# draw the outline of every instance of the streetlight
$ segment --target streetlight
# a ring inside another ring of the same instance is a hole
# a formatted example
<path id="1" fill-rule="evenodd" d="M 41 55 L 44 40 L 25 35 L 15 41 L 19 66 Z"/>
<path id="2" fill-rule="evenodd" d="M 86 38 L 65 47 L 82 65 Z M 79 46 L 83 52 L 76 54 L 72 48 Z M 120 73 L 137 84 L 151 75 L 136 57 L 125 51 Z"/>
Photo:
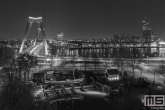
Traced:
<path id="1" fill-rule="evenodd" d="M 147 65 L 148 63 L 148 55 L 147 57 Z"/>
<path id="2" fill-rule="evenodd" d="M 73 110 L 74 102 L 73 98 L 72 101 L 72 110 Z"/>
<path id="3" fill-rule="evenodd" d="M 51 55 L 51 71 L 52 69 L 52 64 L 53 62 L 52 61 L 53 59 Z"/>
<path id="4" fill-rule="evenodd" d="M 96 71 L 96 43 L 94 39 L 95 47 L 94 51 L 95 50 L 94 52 L 95 56 L 95 73 Z"/>
<path id="5" fill-rule="evenodd" d="M 106 63 L 106 70 L 108 66 L 106 59 L 102 60 Z M 103 54 L 103 55 L 105 59 L 105 54 Z"/>
<path id="6" fill-rule="evenodd" d="M 153 87 L 153 94 L 154 96 L 154 92 L 155 82 L 155 69 L 154 71 L 154 76 Z"/>
<path id="7" fill-rule="evenodd" d="M 74 80 L 75 72 L 75 65 L 74 63 L 73 70 L 73 78 Z"/>
<path id="8" fill-rule="evenodd" d="M 143 59 L 145 57 L 144 53 L 143 55 Z"/>

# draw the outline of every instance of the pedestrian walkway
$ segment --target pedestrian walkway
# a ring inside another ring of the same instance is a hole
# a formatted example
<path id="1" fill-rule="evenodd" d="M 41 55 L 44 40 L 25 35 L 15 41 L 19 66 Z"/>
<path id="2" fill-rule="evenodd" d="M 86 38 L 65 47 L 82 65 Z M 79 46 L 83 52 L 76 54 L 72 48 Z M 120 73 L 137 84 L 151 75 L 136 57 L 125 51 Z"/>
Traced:
<path id="1" fill-rule="evenodd" d="M 164 76 L 157 74 L 152 73 L 151 75 L 151 72 L 147 71 L 143 71 L 142 75 L 141 72 L 142 71 L 135 69 L 134 74 L 134 78 L 144 77 L 145 78 L 151 81 L 151 82 L 156 81 L 154 82 L 163 86 L 165 86 L 164 81 L 165 80 Z M 127 75 L 129 76 L 133 76 L 133 73 L 131 68 L 127 68 L 126 72 L 127 70 Z"/>

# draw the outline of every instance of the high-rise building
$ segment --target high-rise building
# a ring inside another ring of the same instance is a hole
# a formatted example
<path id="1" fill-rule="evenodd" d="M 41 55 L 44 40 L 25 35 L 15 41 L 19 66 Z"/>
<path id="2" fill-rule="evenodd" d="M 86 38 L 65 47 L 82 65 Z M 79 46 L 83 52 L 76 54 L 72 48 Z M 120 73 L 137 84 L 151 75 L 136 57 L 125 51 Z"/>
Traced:
<path id="1" fill-rule="evenodd" d="M 62 32 L 58 33 L 57 34 L 57 39 L 56 40 L 60 41 L 64 41 L 63 40 L 64 33 Z"/>
<path id="2" fill-rule="evenodd" d="M 156 33 L 153 31 L 152 30 L 151 37 L 151 42 L 154 41 L 156 41 L 157 40 Z"/>
<path id="3" fill-rule="evenodd" d="M 145 42 L 151 42 L 151 28 L 149 27 L 149 23 L 150 24 L 148 19 L 145 17 L 145 19 L 143 21 L 143 37 L 145 38 Z"/>

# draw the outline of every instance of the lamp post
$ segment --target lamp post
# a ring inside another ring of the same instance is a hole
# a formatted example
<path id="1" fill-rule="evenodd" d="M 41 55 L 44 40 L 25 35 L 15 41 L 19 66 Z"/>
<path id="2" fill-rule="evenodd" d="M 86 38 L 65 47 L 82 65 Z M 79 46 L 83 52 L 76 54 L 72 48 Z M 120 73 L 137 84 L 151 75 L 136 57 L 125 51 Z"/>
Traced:
<path id="1" fill-rule="evenodd" d="M 53 62 L 52 61 L 53 59 L 51 55 L 51 71 L 52 69 L 52 64 Z"/>
<path id="2" fill-rule="evenodd" d="M 157 58 L 159 56 L 159 52 L 157 48 L 156 52 L 157 54 Z"/>
<path id="3" fill-rule="evenodd" d="M 116 64 L 116 58 L 114 56 L 113 66 L 116 68 L 115 62 Z"/>
<path id="4" fill-rule="evenodd" d="M 141 79 L 142 77 L 142 67 L 140 67 L 141 71 Z"/>
<path id="5" fill-rule="evenodd" d="M 148 55 L 147 57 L 147 65 L 148 63 Z"/>
<path id="6" fill-rule="evenodd" d="M 154 89 L 155 85 L 155 70 L 154 72 L 154 76 L 153 87 L 153 94 L 154 96 L 154 91 L 155 87 Z"/>
<path id="7" fill-rule="evenodd" d="M 73 78 L 74 80 L 75 70 L 75 65 L 74 63 L 73 70 Z"/>
<path id="8" fill-rule="evenodd" d="M 102 55 L 104 56 L 103 60 L 104 59 L 103 61 L 106 63 L 106 70 L 108 66 L 107 63 L 106 59 L 105 58 L 104 60 L 105 56 L 105 54 Z"/>
<path id="9" fill-rule="evenodd" d="M 95 73 L 96 71 L 96 53 L 94 53 L 95 55 Z M 94 52 L 96 52 L 96 42 L 94 40 L 95 47 Z"/>
<path id="10" fill-rule="evenodd" d="M 164 92 L 165 90 L 165 74 L 164 76 Z"/>
<path id="11" fill-rule="evenodd" d="M 74 102 L 73 98 L 72 101 L 72 110 L 73 110 Z"/>

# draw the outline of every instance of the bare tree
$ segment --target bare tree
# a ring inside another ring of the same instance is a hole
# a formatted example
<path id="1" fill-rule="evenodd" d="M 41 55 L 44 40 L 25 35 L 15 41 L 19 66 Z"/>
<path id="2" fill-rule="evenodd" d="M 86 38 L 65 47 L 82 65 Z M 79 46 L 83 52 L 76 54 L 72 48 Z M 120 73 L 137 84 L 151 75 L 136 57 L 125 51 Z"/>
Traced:
<path id="1" fill-rule="evenodd" d="M 94 62 L 96 61 L 92 62 L 87 58 L 83 57 L 83 62 L 82 66 L 86 72 L 88 66 L 88 68 L 90 68 L 95 67 L 96 63 L 95 65 L 96 62 Z"/>
<path id="2" fill-rule="evenodd" d="M 0 79 L 2 82 L 2 78 L 6 77 L 8 74 L 6 73 L 10 73 L 10 74 L 15 72 L 12 67 L 12 63 L 14 63 L 12 61 L 14 58 L 15 53 L 12 48 L 6 46 L 2 46 L 0 49 L 0 69 L 1 67 L 0 75 Z"/>
<path id="3" fill-rule="evenodd" d="M 1 66 L 8 65 L 9 67 L 10 64 L 10 62 L 13 58 L 14 60 L 14 55 L 15 53 L 12 48 L 11 48 L 4 46 L 0 49 L 0 64 Z"/>
<path id="4" fill-rule="evenodd" d="M 99 66 L 99 65 L 101 62 L 97 56 L 95 54 L 95 60 L 92 62 L 94 66 L 95 70 L 95 72 L 96 72 Z"/>
<path id="5" fill-rule="evenodd" d="M 83 61 L 82 68 L 83 66 L 86 72 L 86 70 L 87 65 L 86 61 Z"/>
<path id="6" fill-rule="evenodd" d="M 137 69 L 139 66 L 140 61 L 141 63 L 141 58 L 137 58 L 137 54 L 136 57 L 131 58 L 128 62 L 128 66 L 132 69 L 133 73 L 133 77 L 134 77 L 134 73 L 135 69 Z"/>
<path id="7" fill-rule="evenodd" d="M 127 65 L 126 62 L 126 58 L 114 58 L 113 63 L 113 65 L 117 67 L 119 71 L 120 69 L 122 73 L 122 77 L 123 76 L 124 71 Z"/>
<path id="8" fill-rule="evenodd" d="M 26 84 L 18 79 L 18 77 L 13 75 L 13 74 L 11 75 L 10 73 L 6 73 L 7 75 L 7 82 L 3 84 L 2 89 L 0 92 L 0 109 L 3 110 L 18 110 L 16 109 L 30 110 L 28 109 L 34 110 L 35 106 L 34 101 L 34 97 L 32 96 L 30 88 L 28 88 Z"/>
<path id="9" fill-rule="evenodd" d="M 143 67 L 143 65 L 139 65 L 141 64 L 137 65 L 137 69 L 139 69 L 141 73 L 141 78 L 142 76 L 142 74 L 144 70 Z M 140 62 L 139 61 L 139 63 L 140 63 Z"/>
<path id="10" fill-rule="evenodd" d="M 26 72 L 28 76 L 27 77 L 29 82 L 29 73 L 31 68 L 35 66 L 36 66 L 37 62 L 37 58 L 33 56 L 27 55 L 27 57 L 28 61 L 26 63 L 27 67 L 25 67 L 25 72 Z M 25 76 L 26 76 L 26 75 L 25 74 Z M 26 80 L 26 79 L 25 78 L 25 80 Z"/>
<path id="11" fill-rule="evenodd" d="M 25 82 L 27 78 L 29 81 L 29 73 L 31 68 L 36 65 L 37 62 L 36 57 L 28 55 L 29 54 L 26 54 L 22 55 L 22 56 L 18 58 L 18 67 L 19 71 L 18 69 L 19 73 L 19 77 L 21 81 L 22 74 L 23 72 L 24 80 Z"/>
<path id="12" fill-rule="evenodd" d="M 165 61 L 163 60 L 162 60 L 158 62 L 159 66 L 159 73 L 162 74 L 164 73 L 164 69 Z"/>

